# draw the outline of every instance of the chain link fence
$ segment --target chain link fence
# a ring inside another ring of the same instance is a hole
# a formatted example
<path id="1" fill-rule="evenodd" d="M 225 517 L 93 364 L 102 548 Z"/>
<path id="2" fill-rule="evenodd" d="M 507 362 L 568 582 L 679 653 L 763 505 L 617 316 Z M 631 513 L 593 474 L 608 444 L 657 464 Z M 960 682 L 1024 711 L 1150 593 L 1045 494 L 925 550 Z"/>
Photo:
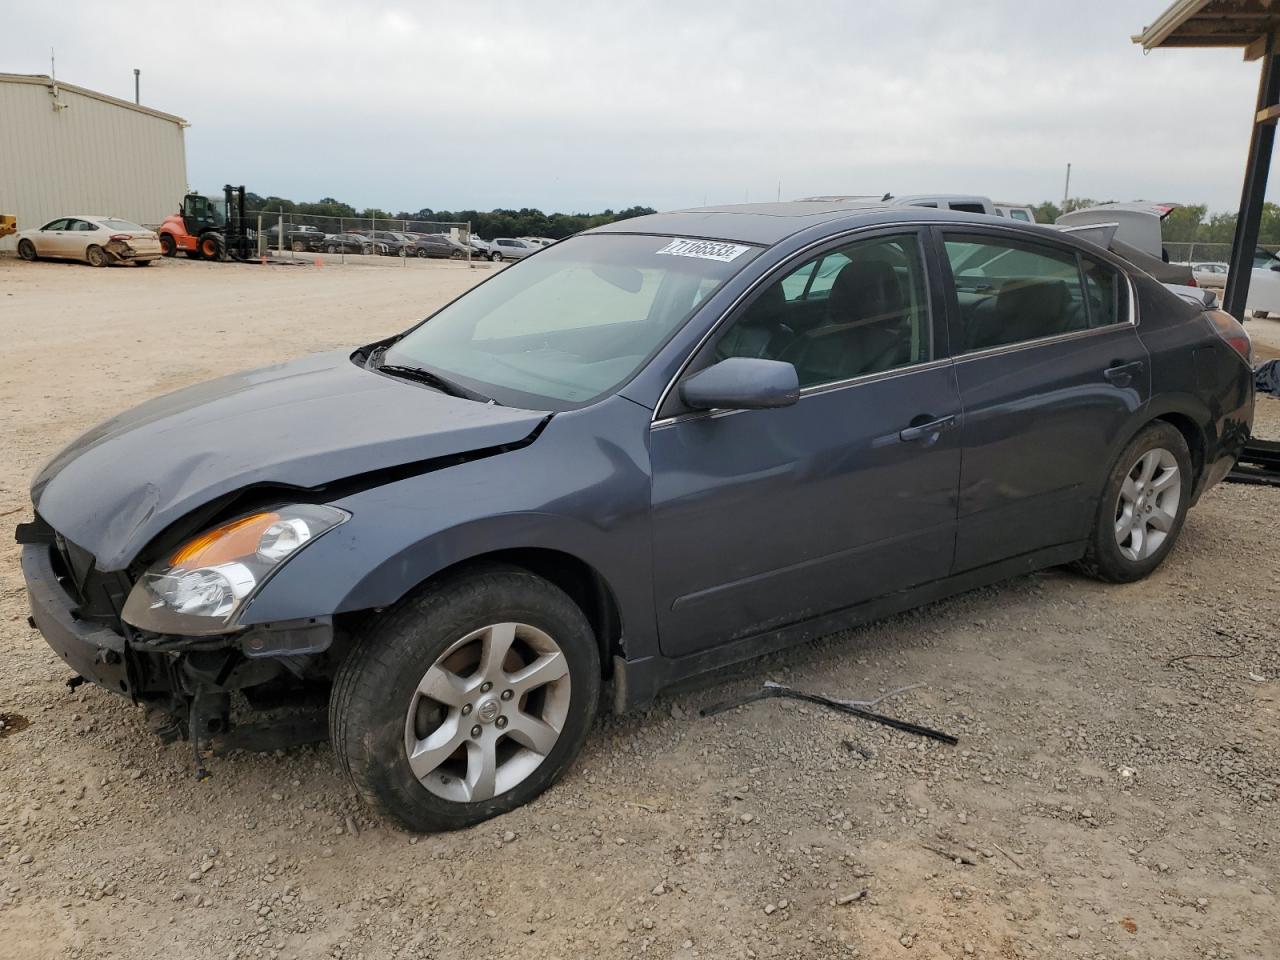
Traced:
<path id="1" fill-rule="evenodd" d="M 1183 243 L 1164 243 L 1170 262 L 1179 263 L 1228 263 L 1233 244 L 1227 243 L 1181 242 Z M 1280 253 L 1280 245 L 1259 244 L 1258 249 L 1274 254 Z"/>
<path id="2" fill-rule="evenodd" d="M 378 258 L 395 258 L 403 264 L 431 260 L 452 260 L 474 265 L 494 258 L 487 243 L 472 234 L 470 223 L 351 217 L 331 217 L 262 210 L 249 212 L 247 218 L 256 231 L 257 255 L 341 263 L 373 263 Z"/>

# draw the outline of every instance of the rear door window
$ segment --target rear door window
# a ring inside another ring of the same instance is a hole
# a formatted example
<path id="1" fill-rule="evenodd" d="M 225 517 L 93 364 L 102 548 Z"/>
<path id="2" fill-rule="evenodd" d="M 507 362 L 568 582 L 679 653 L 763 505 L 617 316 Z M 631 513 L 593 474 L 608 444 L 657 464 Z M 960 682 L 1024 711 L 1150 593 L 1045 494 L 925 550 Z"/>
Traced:
<path id="1" fill-rule="evenodd" d="M 963 327 L 962 351 L 973 352 L 1087 329 L 1090 325 L 1090 314 L 1083 288 L 1079 262 L 1075 251 L 995 236 L 945 234 L 944 243 L 953 278 Z"/>

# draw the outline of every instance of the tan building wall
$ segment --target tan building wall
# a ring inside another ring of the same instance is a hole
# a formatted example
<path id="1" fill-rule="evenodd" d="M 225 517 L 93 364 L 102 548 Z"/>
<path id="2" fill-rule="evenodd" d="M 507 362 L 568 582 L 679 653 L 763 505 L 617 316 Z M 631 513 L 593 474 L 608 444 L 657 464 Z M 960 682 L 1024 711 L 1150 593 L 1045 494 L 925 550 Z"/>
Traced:
<path id="1" fill-rule="evenodd" d="M 19 230 L 41 225 L 57 217 L 76 213 L 114 215 L 146 225 L 158 225 L 168 213 L 176 211 L 187 188 L 183 119 L 59 81 L 56 85 L 47 77 L 0 73 L 0 214 L 16 214 Z M 13 236 L 0 240 L 0 249 L 14 249 Z"/>

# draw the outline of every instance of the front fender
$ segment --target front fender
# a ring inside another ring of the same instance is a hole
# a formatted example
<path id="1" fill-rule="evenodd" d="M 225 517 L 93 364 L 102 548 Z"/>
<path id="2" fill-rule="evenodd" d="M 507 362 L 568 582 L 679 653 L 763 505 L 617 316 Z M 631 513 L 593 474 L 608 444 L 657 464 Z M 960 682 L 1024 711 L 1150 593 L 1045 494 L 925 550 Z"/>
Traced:
<path id="1" fill-rule="evenodd" d="M 527 447 L 365 490 L 334 502 L 353 518 L 301 551 L 272 577 L 239 618 L 242 625 L 280 622 L 391 606 L 428 578 L 459 563 L 501 551 L 532 548 L 555 550 L 584 562 L 606 582 L 618 604 L 630 655 L 657 650 L 652 588 L 649 520 L 648 411 L 619 397 L 592 408 L 554 416 L 537 440 Z"/>

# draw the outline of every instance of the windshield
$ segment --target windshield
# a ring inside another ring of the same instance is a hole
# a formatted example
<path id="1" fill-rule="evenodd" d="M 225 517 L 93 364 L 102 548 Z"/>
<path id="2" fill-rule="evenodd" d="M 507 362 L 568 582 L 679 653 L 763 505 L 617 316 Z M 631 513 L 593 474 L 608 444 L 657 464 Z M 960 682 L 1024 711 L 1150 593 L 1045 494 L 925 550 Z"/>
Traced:
<path id="1" fill-rule="evenodd" d="M 384 363 L 430 370 L 506 405 L 563 411 L 605 395 L 629 379 L 702 301 L 757 254 L 759 248 L 722 242 L 675 240 L 671 237 L 596 234 L 570 238 L 507 269 L 441 310 L 386 351 Z"/>

